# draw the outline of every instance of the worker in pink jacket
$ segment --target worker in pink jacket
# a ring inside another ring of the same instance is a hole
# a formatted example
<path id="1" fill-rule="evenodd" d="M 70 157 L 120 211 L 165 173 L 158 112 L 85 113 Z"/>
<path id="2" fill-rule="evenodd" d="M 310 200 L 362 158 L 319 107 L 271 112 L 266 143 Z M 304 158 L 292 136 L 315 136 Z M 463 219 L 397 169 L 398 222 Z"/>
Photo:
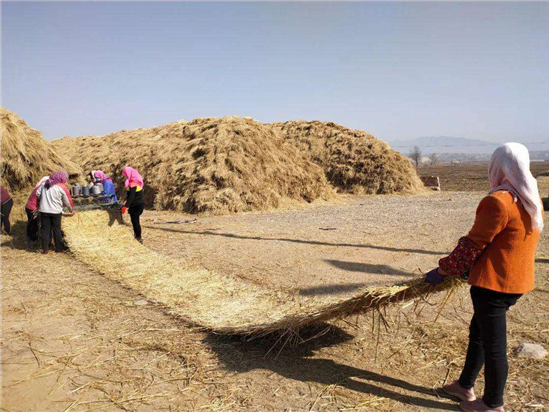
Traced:
<path id="1" fill-rule="evenodd" d="M 49 179 L 49 176 L 44 176 L 36 185 L 30 195 L 26 204 L 25 209 L 28 219 L 26 232 L 27 234 L 27 239 L 32 242 L 36 241 L 38 238 L 38 203 L 37 192 L 40 187 Z"/>
<path id="2" fill-rule="evenodd" d="M 9 193 L 4 187 L 0 185 L 0 191 L 1 213 L 1 226 L 5 229 L 6 234 L 10 235 L 11 229 L 10 221 L 9 219 L 12 207 L 13 207 L 13 199 Z"/>

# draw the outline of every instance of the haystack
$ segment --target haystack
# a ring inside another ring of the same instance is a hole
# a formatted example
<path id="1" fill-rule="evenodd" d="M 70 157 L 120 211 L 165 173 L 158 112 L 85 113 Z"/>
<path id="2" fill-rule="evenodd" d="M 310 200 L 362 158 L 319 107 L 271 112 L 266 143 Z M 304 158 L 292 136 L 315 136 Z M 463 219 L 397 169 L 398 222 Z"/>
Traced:
<path id="1" fill-rule="evenodd" d="M 329 182 L 341 192 L 357 194 L 413 193 L 425 190 L 411 162 L 398 152 L 391 149 L 388 144 L 363 131 L 350 129 L 331 122 L 309 121 L 289 121 L 282 123 L 273 123 L 272 126 L 286 139 L 292 142 L 304 152 L 308 152 L 315 163 L 322 167 Z"/>
<path id="2" fill-rule="evenodd" d="M 334 194 L 321 168 L 300 153 L 294 145 L 284 140 L 269 127 L 249 118 L 227 117 L 198 119 L 188 122 L 182 121 L 148 129 L 140 129 L 120 132 L 101 137 L 64 138 L 52 143 L 60 151 L 78 159 L 86 170 L 101 169 L 112 175 L 120 189 L 122 184 L 121 171 L 127 165 L 134 167 L 144 176 L 146 182 L 145 197 L 147 206 L 193 213 L 206 212 L 216 214 L 264 210 L 278 207 L 286 200 L 310 202 L 318 198 L 325 198 Z"/>
<path id="3" fill-rule="evenodd" d="M 0 111 L 1 127 L 1 183 L 10 191 L 20 190 L 36 183 L 41 177 L 62 169 L 67 171 L 72 178 L 76 177 L 82 172 L 78 166 L 61 155 L 44 140 L 40 132 L 28 126 L 26 122 L 19 118 L 16 114 L 1 107 Z"/>
<path id="4" fill-rule="evenodd" d="M 393 302 L 399 302 L 454 286 L 452 281 L 433 288 L 420 279 L 399 285 L 364 288 L 351 297 L 344 299 L 333 296 L 322 299 L 293 294 L 268 288 L 242 279 L 190 266 L 184 262 L 152 251 L 136 242 L 128 227 L 120 223 L 121 215 L 116 211 L 89 211 L 79 213 L 64 220 L 64 229 L 71 251 L 77 258 L 109 278 L 117 281 L 143 294 L 149 299 L 163 304 L 175 314 L 194 324 L 222 334 L 260 335 L 282 330 L 295 331 L 306 325 L 378 308 Z"/>

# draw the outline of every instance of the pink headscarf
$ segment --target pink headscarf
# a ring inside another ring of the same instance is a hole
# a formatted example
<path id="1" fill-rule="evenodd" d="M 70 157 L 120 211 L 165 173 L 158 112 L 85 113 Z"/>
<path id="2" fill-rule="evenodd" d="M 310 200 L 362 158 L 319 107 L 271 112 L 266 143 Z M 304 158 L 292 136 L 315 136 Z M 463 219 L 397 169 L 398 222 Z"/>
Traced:
<path id="1" fill-rule="evenodd" d="M 106 180 L 110 180 L 112 183 L 112 179 L 106 175 L 103 171 L 99 170 L 97 170 L 93 172 L 94 176 L 100 180 L 100 182 L 104 182 Z"/>
<path id="2" fill-rule="evenodd" d="M 490 184 L 492 189 L 490 193 L 500 190 L 504 190 L 509 192 L 515 197 L 515 201 L 520 200 L 524 208 L 531 217 L 532 228 L 542 232 L 544 225 L 542 213 L 542 207 L 536 179 L 533 176 L 530 170 L 530 161 L 528 149 L 524 145 L 517 143 L 506 143 L 495 150 L 492 156 L 488 172 Z"/>
<path id="3" fill-rule="evenodd" d="M 143 189 L 143 177 L 134 169 L 130 167 L 125 167 L 123 170 L 123 174 L 126 178 L 125 185 L 126 188 L 130 188 L 132 187 L 139 186 Z"/>
<path id="4" fill-rule="evenodd" d="M 55 172 L 49 177 L 49 178 L 46 183 L 46 188 L 56 185 L 56 184 L 65 183 L 67 182 L 69 177 L 67 172 L 63 170 Z"/>

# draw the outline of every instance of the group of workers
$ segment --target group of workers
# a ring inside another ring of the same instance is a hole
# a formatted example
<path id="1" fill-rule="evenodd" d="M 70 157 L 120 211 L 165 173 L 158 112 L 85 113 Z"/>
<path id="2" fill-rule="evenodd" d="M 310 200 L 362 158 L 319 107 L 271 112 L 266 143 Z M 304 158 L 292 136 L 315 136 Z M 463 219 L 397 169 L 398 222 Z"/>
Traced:
<path id="1" fill-rule="evenodd" d="M 491 190 L 478 206 L 474 224 L 468 235 L 461 238 L 452 253 L 439 261 L 439 266 L 427 274 L 426 281 L 434 285 L 441 283 L 446 276 L 468 276 L 474 312 L 470 325 L 469 341 L 464 367 L 458 380 L 443 387 L 444 391 L 461 400 L 460 407 L 465 412 L 503 412 L 503 395 L 508 373 L 506 323 L 506 313 L 521 296 L 534 289 L 534 272 L 536 248 L 543 228 L 543 209 L 536 182 L 530 171 L 530 161 L 527 147 L 517 143 L 508 143 L 495 150 L 490 163 L 488 174 Z M 51 226 L 54 232 L 57 247 L 60 236 L 61 211 L 64 205 L 72 211 L 72 203 L 65 184 L 68 177 L 66 172 L 58 172 L 47 178 L 43 178 L 35 188 L 27 204 L 27 213 L 29 217 L 28 236 L 36 238 L 36 209 L 42 217 L 44 253 L 47 253 Z M 139 218 L 144 208 L 142 175 L 128 166 L 123 172 L 127 194 L 127 203 L 121 208 L 122 213 L 129 211 L 136 239 L 141 242 L 141 229 Z M 9 211 L 14 203 L 2 187 L 2 222 L 9 233 Z M 478 374 L 484 366 L 485 384 L 483 397 L 477 399 L 473 390 Z M 101 171 L 93 171 L 92 176 L 102 182 L 105 190 L 115 194 L 113 182 Z"/>
<path id="2" fill-rule="evenodd" d="M 29 241 L 34 242 L 38 240 L 39 222 L 42 230 L 42 253 L 48 255 L 53 233 L 53 238 L 56 252 L 63 252 L 63 234 L 61 228 L 61 221 L 64 208 L 68 208 L 69 213 L 74 214 L 74 204 L 69 190 L 66 184 L 69 178 L 68 172 L 62 170 L 54 173 L 50 176 L 44 176 L 36 185 L 31 193 L 25 206 L 27 217 L 27 224 L 26 233 Z M 140 223 L 140 217 L 144 209 L 143 189 L 144 185 L 142 176 L 134 169 L 130 167 L 124 167 L 123 173 L 127 195 L 126 203 L 120 206 L 122 215 L 129 212 L 136 240 L 142 243 L 142 231 Z M 112 179 L 100 170 L 90 171 L 90 186 L 100 182 L 103 187 L 103 194 L 106 195 L 116 203 L 118 199 Z M 2 217 L 2 226 L 7 234 L 11 233 L 11 228 L 9 219 L 13 203 L 11 196 L 4 187 L 0 186 Z"/>

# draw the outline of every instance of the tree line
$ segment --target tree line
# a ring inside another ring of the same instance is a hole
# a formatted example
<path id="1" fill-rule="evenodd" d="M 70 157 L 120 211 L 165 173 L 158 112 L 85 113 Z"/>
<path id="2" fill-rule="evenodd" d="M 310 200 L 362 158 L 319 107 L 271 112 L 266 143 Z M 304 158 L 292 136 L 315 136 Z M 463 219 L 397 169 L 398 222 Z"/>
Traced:
<path id="1" fill-rule="evenodd" d="M 418 167 L 421 162 L 422 158 L 422 153 L 421 149 L 417 146 L 414 146 L 410 151 L 407 156 L 412 160 L 416 167 Z M 438 163 L 439 159 L 438 155 L 435 153 L 433 153 L 428 156 L 429 160 L 429 164 L 432 166 L 436 165 Z"/>

